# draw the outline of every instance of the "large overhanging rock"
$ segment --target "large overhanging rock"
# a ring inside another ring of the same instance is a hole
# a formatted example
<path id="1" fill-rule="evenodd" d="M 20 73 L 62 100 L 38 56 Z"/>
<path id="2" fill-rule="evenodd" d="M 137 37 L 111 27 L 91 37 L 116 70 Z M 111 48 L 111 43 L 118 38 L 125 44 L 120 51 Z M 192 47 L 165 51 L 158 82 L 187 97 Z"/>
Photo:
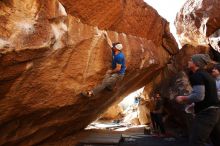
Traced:
<path id="1" fill-rule="evenodd" d="M 71 0 L 60 0 L 67 9 L 68 13 L 74 16 L 79 18 L 84 23 L 91 24 L 89 25 L 97 26 L 101 29 L 106 29 L 124 33 L 131 34 L 135 36 L 144 37 L 153 41 L 161 44 L 162 40 L 163 31 L 163 26 L 165 23 L 165 21 L 159 17 L 158 13 L 147 5 L 141 0 L 128 0 L 124 1 L 116 0 L 77 0 L 75 3 Z"/>
<path id="2" fill-rule="evenodd" d="M 195 46 L 202 45 L 207 46 L 210 42 L 208 38 L 220 28 L 220 14 L 219 16 L 220 8 L 220 1 L 218 0 L 188 0 L 184 5 L 180 12 L 178 14 L 176 20 L 177 33 L 178 33 L 180 41 L 182 45 L 186 44 L 190 44 Z"/>
<path id="3" fill-rule="evenodd" d="M 111 67 L 111 50 L 108 45 L 104 34 L 106 31 L 101 30 L 94 26 L 83 24 L 80 19 L 67 14 L 62 4 L 55 0 L 26 0 L 22 1 L 18 0 L 0 1 L 0 109 L 0 145 L 29 145 L 40 144 L 46 141 L 53 141 L 82 129 L 95 119 L 112 104 L 121 98 L 149 83 L 166 64 L 170 58 L 170 54 L 177 52 L 177 48 L 174 48 L 169 51 L 163 47 L 159 42 L 167 37 L 158 34 L 163 33 L 163 27 L 159 27 L 163 21 L 161 17 L 151 12 L 152 8 L 148 9 L 148 7 L 139 8 L 143 1 L 136 0 L 127 2 L 136 4 L 134 7 L 148 11 L 149 9 L 149 14 L 140 18 L 148 18 L 146 24 L 138 25 L 129 23 L 130 27 L 123 28 L 120 24 L 121 32 L 134 28 L 142 31 L 148 30 L 153 35 L 149 37 L 142 35 L 130 35 L 133 33 L 118 33 L 116 29 L 107 32 L 108 36 L 113 42 L 118 41 L 122 42 L 127 63 L 127 73 L 123 81 L 116 91 L 112 92 L 105 91 L 94 98 L 84 98 L 79 95 L 82 91 L 89 89 L 99 84 L 102 80 L 106 71 Z M 165 36 L 168 36 L 168 44 L 173 41 L 167 31 Z M 97 12 L 88 9 L 89 13 Z M 157 21 L 161 22 L 157 28 Z M 101 15 L 96 17 L 104 19 Z M 99 4 L 97 0 L 96 4 L 97 8 Z M 106 14 L 109 9 L 105 9 Z M 93 16 L 88 16 L 86 20 Z"/>
<path id="4" fill-rule="evenodd" d="M 101 29 L 110 30 L 133 35 L 133 36 L 142 37 L 153 41 L 157 47 L 163 45 L 163 47 L 167 49 L 170 54 L 176 54 L 178 49 L 178 45 L 169 30 L 169 26 L 168 22 L 164 19 L 160 17 L 156 10 L 155 10 L 150 6 L 146 4 L 143 0 L 128 0 L 124 1 L 118 0 L 78 0 L 74 2 L 71 0 L 59 0 L 64 6 L 67 10 L 67 12 L 74 16 L 78 18 L 84 23 L 95 26 L 97 26 Z"/>

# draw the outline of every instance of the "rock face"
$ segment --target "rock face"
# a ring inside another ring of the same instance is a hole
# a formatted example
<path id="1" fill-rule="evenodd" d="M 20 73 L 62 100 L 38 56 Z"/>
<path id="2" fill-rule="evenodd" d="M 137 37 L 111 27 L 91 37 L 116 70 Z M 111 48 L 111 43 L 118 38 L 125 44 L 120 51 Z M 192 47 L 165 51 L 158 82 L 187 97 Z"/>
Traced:
<path id="1" fill-rule="evenodd" d="M 113 120 L 120 119 L 122 116 L 123 112 L 123 108 L 119 105 L 115 105 L 113 106 L 112 106 L 109 108 L 108 109 L 101 117 L 101 119 L 108 120 Z"/>
<path id="2" fill-rule="evenodd" d="M 219 54 L 220 52 L 220 45 L 219 47 L 220 39 L 220 35 L 219 31 L 220 27 L 220 14 L 219 16 L 220 8 L 220 1 L 218 0 L 188 0 L 184 5 L 180 12 L 178 14 L 176 20 L 177 33 L 178 33 L 180 41 L 182 45 L 189 44 L 195 46 L 201 45 L 206 46 L 211 45 Z"/>
<path id="3" fill-rule="evenodd" d="M 141 98 L 140 100 L 140 104 L 139 102 L 137 109 L 138 113 L 138 118 L 141 125 L 145 125 L 149 124 L 151 119 L 150 118 L 150 111 L 147 106 L 148 104 L 148 102 Z"/>
<path id="4" fill-rule="evenodd" d="M 101 29 L 116 31 L 120 33 L 130 34 L 134 36 L 141 37 L 145 38 L 154 42 L 156 46 L 163 45 L 165 42 L 165 48 L 171 51 L 168 51 L 172 53 L 177 53 L 178 46 L 175 40 L 171 34 L 170 34 L 168 22 L 159 16 L 159 14 L 151 7 L 145 3 L 141 0 L 128 0 L 124 1 L 114 0 L 104 0 L 106 1 L 98 0 L 79 0 L 73 3 L 71 0 L 61 0 L 61 2 L 66 8 L 68 13 L 74 16 L 79 18 L 82 22 L 90 25 L 97 26 Z"/>
<path id="5" fill-rule="evenodd" d="M 60 139 L 67 135 L 77 132 L 85 127 L 96 118 L 111 105 L 121 98 L 151 82 L 152 78 L 155 77 L 162 67 L 164 67 L 174 53 L 179 51 L 167 28 L 167 22 L 162 18 L 150 7 L 139 0 L 117 1 L 113 4 L 112 1 L 90 0 L 79 0 L 75 2 L 62 0 L 62 4 L 56 0 L 23 0 L 25 1 L 13 0 L 8 1 L 4 0 L 0 2 L 0 115 L 0 145 L 38 145 L 48 141 Z M 125 78 L 118 88 L 114 92 L 104 91 L 99 95 L 94 98 L 84 98 L 79 95 L 80 92 L 90 89 L 99 84 L 102 80 L 106 71 L 111 67 L 111 50 L 106 42 L 108 36 L 112 42 L 119 41 L 124 45 L 123 51 L 126 57 L 127 71 Z M 105 36 L 106 31 L 101 29 L 109 30 Z"/>

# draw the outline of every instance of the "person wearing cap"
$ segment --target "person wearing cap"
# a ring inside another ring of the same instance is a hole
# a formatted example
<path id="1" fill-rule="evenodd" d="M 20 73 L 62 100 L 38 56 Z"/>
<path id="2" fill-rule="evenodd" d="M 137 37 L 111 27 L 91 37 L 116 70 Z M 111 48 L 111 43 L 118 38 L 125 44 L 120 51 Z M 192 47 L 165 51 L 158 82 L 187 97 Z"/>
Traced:
<path id="1" fill-rule="evenodd" d="M 212 70 L 212 75 L 215 77 L 217 89 L 218 97 L 219 101 L 220 99 L 220 64 L 216 64 Z"/>
<path id="2" fill-rule="evenodd" d="M 188 67 L 192 72 L 193 73 L 189 76 L 189 80 L 190 82 L 192 87 L 192 91 L 190 95 L 186 96 L 177 96 L 175 100 L 179 103 L 186 104 L 194 103 L 195 105 L 194 104 L 195 117 L 193 121 L 192 131 L 189 139 L 190 145 L 191 146 L 205 146 L 205 144 L 209 137 L 210 137 L 214 145 L 215 146 L 220 146 L 220 103 L 217 96 L 217 91 L 216 84 L 214 79 L 208 72 L 204 70 L 205 66 L 209 64 L 211 60 L 208 54 L 197 54 L 192 56 L 190 61 L 188 61 Z"/>
<path id="3" fill-rule="evenodd" d="M 125 57 L 123 53 L 122 52 L 123 45 L 121 43 L 117 42 L 118 43 L 112 43 L 112 69 L 107 71 L 106 75 L 101 84 L 95 87 L 94 89 L 84 92 L 81 93 L 83 96 L 88 97 L 94 96 L 98 94 L 100 92 L 106 88 L 112 91 L 117 82 L 122 80 L 125 74 L 126 68 L 125 61 Z"/>

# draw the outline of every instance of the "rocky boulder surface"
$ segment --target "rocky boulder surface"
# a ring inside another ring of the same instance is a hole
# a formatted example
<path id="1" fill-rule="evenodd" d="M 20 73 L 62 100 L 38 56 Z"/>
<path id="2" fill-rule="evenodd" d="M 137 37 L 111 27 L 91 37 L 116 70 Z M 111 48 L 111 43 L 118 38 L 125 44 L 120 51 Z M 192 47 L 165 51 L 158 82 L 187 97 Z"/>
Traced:
<path id="1" fill-rule="evenodd" d="M 214 50 L 214 54 L 219 57 L 217 57 L 216 58 L 217 61 L 220 61 L 219 56 L 220 50 L 220 12 L 220 1 L 218 0 L 188 0 L 184 5 L 181 10 L 177 15 L 175 24 L 176 26 L 179 39 L 182 45 L 189 44 L 195 46 L 201 45 L 206 46 L 210 45 Z"/>
<path id="2" fill-rule="evenodd" d="M 172 54 L 177 53 L 178 47 L 177 43 L 172 35 L 169 30 L 169 26 L 168 22 L 164 19 L 160 17 L 156 10 L 155 10 L 150 6 L 146 4 L 143 0 L 128 0 L 124 1 L 114 0 L 104 0 L 106 1 L 98 0 L 79 0 L 73 3 L 71 0 L 59 0 L 64 6 L 69 14 L 78 18 L 84 23 L 91 25 L 96 26 L 101 29 L 115 31 L 122 33 L 128 34 L 139 37 L 145 38 L 148 40 L 152 40 L 156 46 L 162 46 L 168 50 Z"/>
<path id="3" fill-rule="evenodd" d="M 17 0 L 2 0 L 0 3 L 0 112 L 0 145 L 39 145 L 45 142 L 61 139 L 66 136 L 81 130 L 98 117 L 111 105 L 125 96 L 151 82 L 154 77 L 159 75 L 160 70 L 166 65 L 172 55 L 178 52 L 176 43 L 169 31 L 167 22 L 158 15 L 156 11 L 141 0 L 116 1 L 86 0 L 71 1 L 65 0 L 25 0 L 21 1 Z M 124 46 L 123 51 L 126 57 L 127 69 L 126 75 L 124 79 L 114 92 L 104 91 L 99 95 L 93 98 L 84 98 L 79 95 L 82 91 L 90 89 L 99 84 L 102 80 L 106 72 L 111 67 L 111 50 L 107 42 L 107 37 L 113 42 L 120 41 Z"/>

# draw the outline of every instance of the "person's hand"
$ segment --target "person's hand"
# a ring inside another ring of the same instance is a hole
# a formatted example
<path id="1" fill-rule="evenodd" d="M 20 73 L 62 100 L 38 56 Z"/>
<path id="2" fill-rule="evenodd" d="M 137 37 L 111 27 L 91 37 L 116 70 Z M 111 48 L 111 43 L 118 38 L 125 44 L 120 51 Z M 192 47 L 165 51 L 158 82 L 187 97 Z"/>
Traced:
<path id="1" fill-rule="evenodd" d="M 187 96 L 177 96 L 175 100 L 177 101 L 175 102 L 181 103 L 185 103 L 187 100 Z"/>
<path id="2" fill-rule="evenodd" d="M 108 36 L 107 31 L 103 31 L 104 36 L 107 38 Z"/>
<path id="3" fill-rule="evenodd" d="M 103 31 L 103 34 L 106 39 L 109 46 L 110 48 L 114 47 L 112 45 L 112 43 L 108 35 L 107 31 Z"/>
<path id="4" fill-rule="evenodd" d="M 185 112 L 188 113 L 194 113 L 194 105 L 196 104 L 193 103 L 191 104 L 186 106 L 185 108 Z"/>
<path id="5" fill-rule="evenodd" d="M 109 70 L 105 73 L 110 74 L 112 73 L 112 70 Z"/>

